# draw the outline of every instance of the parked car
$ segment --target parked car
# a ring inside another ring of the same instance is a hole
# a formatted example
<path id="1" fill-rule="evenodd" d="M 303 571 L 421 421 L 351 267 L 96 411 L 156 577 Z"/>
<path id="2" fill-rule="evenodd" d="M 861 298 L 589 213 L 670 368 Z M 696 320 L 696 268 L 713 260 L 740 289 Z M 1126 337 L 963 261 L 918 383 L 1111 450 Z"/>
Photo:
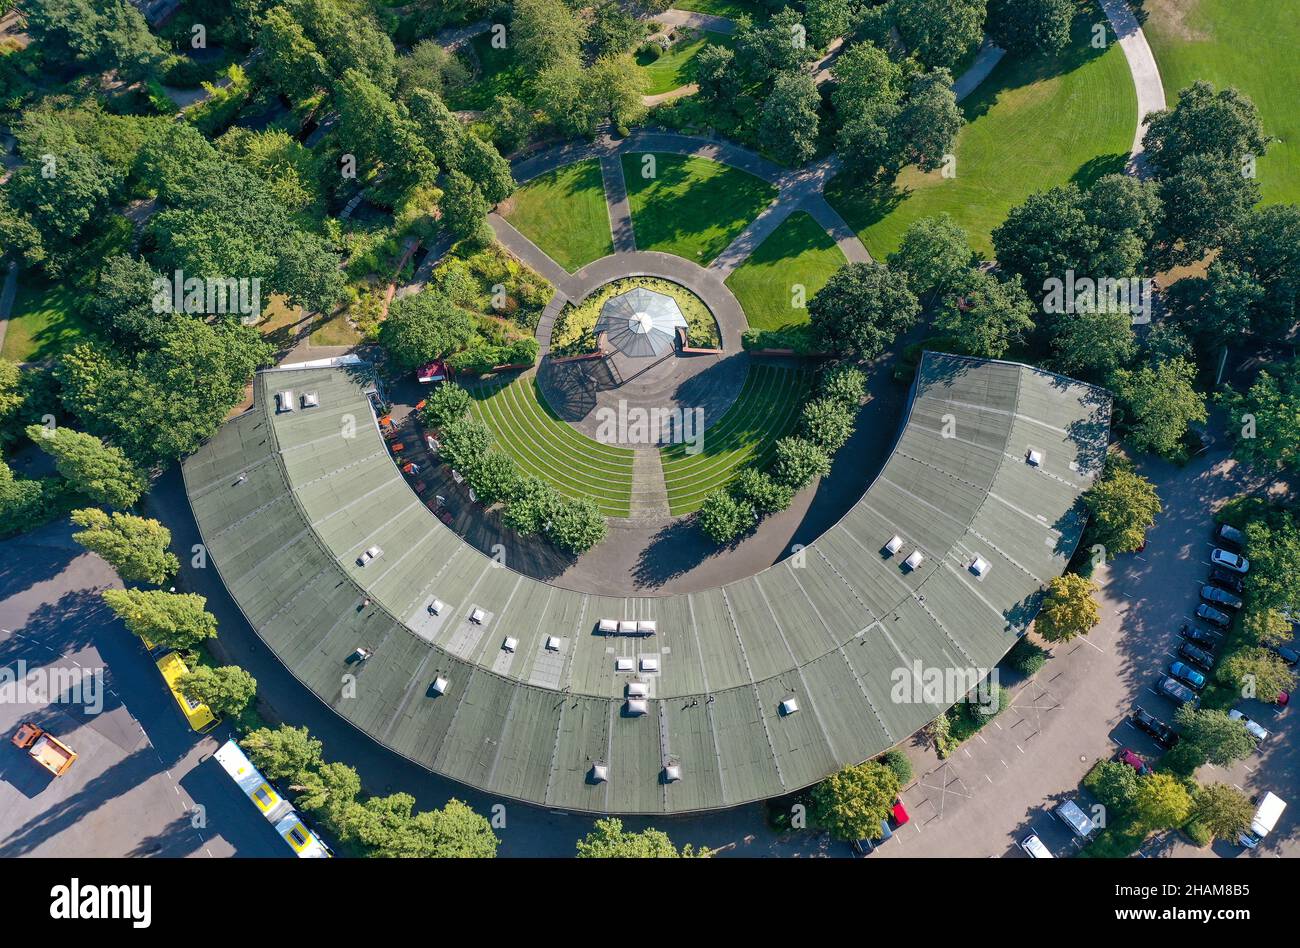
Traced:
<path id="1" fill-rule="evenodd" d="M 1142 757 L 1128 748 L 1122 748 L 1117 756 L 1115 761 L 1126 764 L 1131 767 L 1137 772 L 1139 776 L 1144 776 L 1150 772 L 1150 769 Z"/>
<path id="2" fill-rule="evenodd" d="M 1215 548 L 1211 554 L 1211 563 L 1243 575 L 1249 571 L 1249 562 L 1244 556 L 1221 548 Z"/>
<path id="3" fill-rule="evenodd" d="M 1233 709 L 1228 714 L 1229 718 L 1241 721 L 1244 725 L 1246 729 L 1256 741 L 1262 742 L 1269 736 L 1269 732 L 1259 724 L 1247 716 L 1240 709 Z"/>
<path id="4" fill-rule="evenodd" d="M 1279 646 L 1270 646 L 1270 649 L 1281 658 L 1287 664 L 1293 666 L 1300 662 L 1300 652 L 1290 646 L 1281 645 Z"/>
<path id="5" fill-rule="evenodd" d="M 1179 633 L 1188 641 L 1211 652 L 1216 650 L 1223 637 L 1217 632 L 1184 624 Z"/>
<path id="6" fill-rule="evenodd" d="M 1227 523 L 1218 525 L 1213 534 L 1213 538 L 1217 546 L 1240 552 L 1245 549 L 1246 537 L 1241 531 Z"/>
<path id="7" fill-rule="evenodd" d="M 1240 598 L 1229 591 L 1208 584 L 1202 586 L 1200 592 L 1201 599 L 1205 602 L 1221 607 L 1225 607 L 1234 610 L 1240 610 L 1244 604 Z"/>
<path id="8" fill-rule="evenodd" d="M 1137 708 L 1129 718 L 1134 726 L 1147 733 L 1161 746 L 1167 749 L 1173 746 L 1178 740 L 1178 735 L 1170 725 L 1161 721 L 1141 708 Z"/>
<path id="9" fill-rule="evenodd" d="M 1206 685 L 1206 678 L 1202 673 L 1182 662 L 1172 662 L 1169 667 L 1169 674 L 1198 692 Z"/>
<path id="10" fill-rule="evenodd" d="M 1066 824 L 1076 836 L 1086 840 L 1097 826 L 1073 800 L 1066 799 L 1053 810 L 1054 814 Z"/>
<path id="11" fill-rule="evenodd" d="M 1212 669 L 1214 659 L 1213 655 L 1205 650 L 1185 642 L 1179 647 L 1179 655 L 1185 658 L 1191 663 L 1207 671 Z"/>
<path id="12" fill-rule="evenodd" d="M 1202 603 L 1197 606 L 1195 613 L 1198 618 L 1222 629 L 1226 629 L 1230 627 L 1231 623 L 1231 617 L 1225 613 L 1208 605 Z"/>
<path id="13" fill-rule="evenodd" d="M 894 831 L 909 821 L 910 817 L 900 799 L 896 798 L 889 818 L 881 821 L 881 836 L 875 840 L 865 838 L 852 841 L 851 846 L 855 853 L 861 856 L 869 855 L 878 846 L 884 843 L 892 837 Z"/>
<path id="14" fill-rule="evenodd" d="M 1244 592 L 1244 582 L 1238 573 L 1216 566 L 1211 569 L 1209 577 L 1211 583 L 1239 595 Z"/>
<path id="15" fill-rule="evenodd" d="M 1199 700 L 1195 692 L 1175 679 L 1167 675 L 1162 675 L 1157 683 L 1157 691 L 1179 704 L 1191 704 L 1194 708 Z"/>
<path id="16" fill-rule="evenodd" d="M 1020 847 L 1032 858 L 1055 858 L 1036 834 L 1032 833 L 1020 842 Z"/>

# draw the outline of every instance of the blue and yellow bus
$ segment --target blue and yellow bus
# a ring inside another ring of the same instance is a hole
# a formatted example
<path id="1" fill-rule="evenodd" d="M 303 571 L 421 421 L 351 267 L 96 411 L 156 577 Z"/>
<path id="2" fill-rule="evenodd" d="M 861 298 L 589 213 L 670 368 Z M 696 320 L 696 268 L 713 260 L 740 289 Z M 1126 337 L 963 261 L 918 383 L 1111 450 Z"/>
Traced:
<path id="1" fill-rule="evenodd" d="M 299 858 L 330 858 L 332 854 L 328 847 L 308 829 L 293 806 L 276 791 L 251 762 L 239 746 L 232 740 L 226 742 L 214 755 L 220 765 L 271 824 Z"/>

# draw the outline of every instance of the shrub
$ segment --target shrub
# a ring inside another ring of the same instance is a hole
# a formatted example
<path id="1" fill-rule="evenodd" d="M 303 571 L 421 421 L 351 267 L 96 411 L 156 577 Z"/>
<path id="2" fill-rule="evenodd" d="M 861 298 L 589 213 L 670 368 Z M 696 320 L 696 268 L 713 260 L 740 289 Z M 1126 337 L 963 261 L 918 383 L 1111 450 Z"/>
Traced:
<path id="1" fill-rule="evenodd" d="M 853 415 L 843 402 L 822 397 L 807 401 L 802 408 L 801 417 L 801 432 L 808 440 L 822 448 L 828 454 L 832 454 L 839 450 L 851 436 L 854 430 L 854 420 Z"/>
<path id="2" fill-rule="evenodd" d="M 858 369 L 846 363 L 837 363 L 825 369 L 818 380 L 818 392 L 822 398 L 830 399 L 839 403 L 852 411 L 858 407 L 866 393 L 866 375 Z"/>
<path id="3" fill-rule="evenodd" d="M 876 760 L 891 770 L 897 776 L 900 786 L 905 785 L 911 781 L 913 775 L 913 771 L 910 761 L 902 750 L 894 748 L 887 751 Z"/>
<path id="4" fill-rule="evenodd" d="M 803 438 L 791 436 L 780 439 L 775 444 L 772 474 L 775 479 L 795 491 L 800 490 L 815 478 L 824 476 L 830 472 L 830 458 L 821 447 Z"/>
<path id="5" fill-rule="evenodd" d="M 462 419 L 469 411 L 472 399 L 468 392 L 458 385 L 448 382 L 438 386 L 426 400 L 422 415 L 423 422 L 428 426 L 440 429 L 452 422 Z"/>
<path id="6" fill-rule="evenodd" d="M 718 489 L 707 495 L 696 514 L 696 522 L 704 534 L 716 543 L 723 544 L 732 542 L 753 527 L 757 518 L 756 510 L 748 501 L 735 499 L 728 491 Z"/>
<path id="7" fill-rule="evenodd" d="M 732 495 L 738 500 L 749 503 L 759 515 L 773 513 L 784 509 L 789 505 L 793 492 L 789 486 L 778 482 L 770 475 L 755 468 L 745 468 L 731 486 Z"/>
<path id="8" fill-rule="evenodd" d="M 606 523 L 596 504 L 590 497 L 563 499 L 557 504 L 544 528 L 546 538 L 562 550 L 577 554 L 585 553 L 603 540 L 606 534 Z"/>
<path id="9" fill-rule="evenodd" d="M 1027 636 L 1021 636 L 1009 651 L 1005 659 L 1007 666 L 1018 673 L 1026 677 L 1031 677 L 1039 671 L 1046 662 L 1048 654 L 1046 650 L 1029 640 Z"/>

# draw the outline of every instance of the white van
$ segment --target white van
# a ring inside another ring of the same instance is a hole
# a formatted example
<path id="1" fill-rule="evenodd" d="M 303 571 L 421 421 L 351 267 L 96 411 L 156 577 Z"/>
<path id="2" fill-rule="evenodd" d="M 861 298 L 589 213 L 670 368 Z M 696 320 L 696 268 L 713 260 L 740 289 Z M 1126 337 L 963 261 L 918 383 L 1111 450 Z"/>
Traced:
<path id="1" fill-rule="evenodd" d="M 1032 833 L 1020 842 L 1020 847 L 1032 858 L 1055 858 L 1037 835 Z"/>
<path id="2" fill-rule="evenodd" d="M 1095 827 L 1093 822 L 1073 800 L 1067 799 L 1056 807 L 1054 811 L 1055 815 L 1065 823 L 1075 835 L 1082 839 L 1087 839 Z"/>
<path id="3" fill-rule="evenodd" d="M 1273 830 L 1287 805 L 1283 800 L 1271 792 L 1266 791 L 1259 799 L 1256 811 L 1248 831 L 1242 833 L 1239 840 L 1243 846 L 1253 849 Z"/>

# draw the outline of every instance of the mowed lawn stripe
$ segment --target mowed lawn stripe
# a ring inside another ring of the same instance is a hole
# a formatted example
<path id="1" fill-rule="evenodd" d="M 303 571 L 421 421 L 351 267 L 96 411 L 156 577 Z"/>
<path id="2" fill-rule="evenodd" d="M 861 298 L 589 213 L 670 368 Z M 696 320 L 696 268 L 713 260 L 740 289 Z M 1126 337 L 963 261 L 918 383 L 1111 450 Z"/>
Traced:
<path id="1" fill-rule="evenodd" d="M 822 288 L 836 270 L 847 262 L 842 252 L 827 232 L 808 213 L 800 211 L 791 215 L 757 247 L 753 254 L 727 278 L 726 283 L 742 306 L 749 326 L 761 330 L 774 330 L 787 326 L 807 323 L 809 319 L 806 303 Z M 795 285 L 803 287 L 804 308 L 793 306 Z"/>
<path id="2" fill-rule="evenodd" d="M 613 253 L 612 234 L 599 161 L 595 159 L 585 159 L 544 174 L 523 185 L 509 198 L 504 207 L 506 219 L 568 272 L 574 272 L 586 264 Z"/>

